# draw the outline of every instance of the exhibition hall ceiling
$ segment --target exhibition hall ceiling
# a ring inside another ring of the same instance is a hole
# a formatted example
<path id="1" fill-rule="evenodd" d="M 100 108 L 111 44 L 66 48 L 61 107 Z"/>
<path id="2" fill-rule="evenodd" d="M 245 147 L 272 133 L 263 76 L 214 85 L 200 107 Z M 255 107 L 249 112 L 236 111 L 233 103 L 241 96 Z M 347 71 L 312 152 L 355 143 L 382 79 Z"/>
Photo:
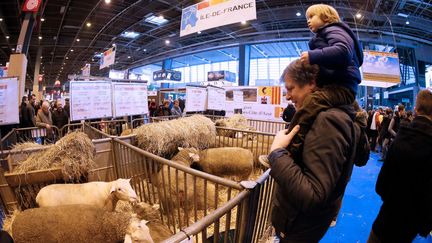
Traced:
<path id="1" fill-rule="evenodd" d="M 201 1 L 154 0 L 44 0 L 33 31 L 28 57 L 28 80 L 33 76 L 37 50 L 42 47 L 42 71 L 45 76 L 45 85 L 52 85 L 56 79 L 63 81 L 67 80 L 67 74 L 79 73 L 86 62 L 92 64 L 92 75 L 97 76 L 106 75 L 108 68 L 99 70 L 98 55 L 115 44 L 117 48 L 116 62 L 113 68 L 118 70 L 150 63 L 154 60 L 160 60 L 168 56 L 177 56 L 176 60 L 181 61 L 182 54 L 196 52 L 202 49 L 220 48 L 229 51 L 221 52 L 215 50 L 213 54 L 203 59 L 213 61 L 238 58 L 238 48 L 230 47 L 243 43 L 257 43 L 252 48 L 252 57 L 271 56 L 276 53 L 285 56 L 295 55 L 298 50 L 306 48 L 307 40 L 311 35 L 308 31 L 304 14 L 307 6 L 316 3 L 329 3 L 337 8 L 345 22 L 358 29 L 382 32 L 391 32 L 427 40 L 432 40 L 432 5 L 431 1 L 405 0 L 396 1 L 384 0 L 325 1 L 291 0 L 256 0 L 258 19 L 244 24 L 234 24 L 212 29 L 180 38 L 179 33 L 182 9 Z M 23 0 L 0 0 L 0 65 L 5 65 L 16 46 L 24 14 L 20 11 Z M 277 41 L 277 37 L 291 30 L 294 36 L 298 33 L 298 41 L 294 37 L 295 45 L 281 40 L 281 44 L 269 46 L 264 43 L 267 36 L 273 36 L 273 41 Z M 149 20 L 166 22 L 159 25 Z M 195 62 L 199 62 L 197 57 Z"/>

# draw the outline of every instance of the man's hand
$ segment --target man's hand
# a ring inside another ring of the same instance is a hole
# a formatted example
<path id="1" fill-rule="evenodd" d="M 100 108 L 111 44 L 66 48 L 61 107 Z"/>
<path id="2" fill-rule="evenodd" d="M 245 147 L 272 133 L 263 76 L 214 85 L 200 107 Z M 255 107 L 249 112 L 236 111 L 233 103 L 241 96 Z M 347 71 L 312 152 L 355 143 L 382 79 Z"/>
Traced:
<path id="1" fill-rule="evenodd" d="M 300 56 L 301 62 L 304 64 L 308 64 L 306 65 L 310 64 L 309 59 L 309 57 L 308 52 L 302 52 L 301 57 Z"/>
<path id="2" fill-rule="evenodd" d="M 296 125 L 292 130 L 291 132 L 287 134 L 288 130 L 287 129 L 279 131 L 276 135 L 274 139 L 273 143 L 270 150 L 270 153 L 275 150 L 279 148 L 284 148 L 288 147 L 288 146 L 296 133 L 299 131 L 300 127 L 299 125 Z"/>

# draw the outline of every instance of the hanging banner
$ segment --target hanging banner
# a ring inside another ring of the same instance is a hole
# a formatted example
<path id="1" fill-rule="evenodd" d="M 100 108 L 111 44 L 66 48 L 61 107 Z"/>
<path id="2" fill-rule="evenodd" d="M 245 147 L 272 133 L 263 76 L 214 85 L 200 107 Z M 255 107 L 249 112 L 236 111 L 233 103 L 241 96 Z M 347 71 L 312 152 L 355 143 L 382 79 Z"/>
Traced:
<path id="1" fill-rule="evenodd" d="M 211 86 L 207 87 L 207 94 L 208 92 L 207 99 L 207 109 L 210 110 L 225 110 L 225 100 L 226 98 L 225 93 L 225 89 L 216 87 L 212 87 Z"/>
<path id="2" fill-rule="evenodd" d="M 111 82 L 103 81 L 70 81 L 70 112 L 72 121 L 81 120 L 112 117 L 112 101 Z"/>
<path id="3" fill-rule="evenodd" d="M 14 124 L 18 124 L 19 122 L 18 86 L 18 82 L 17 78 L 9 78 L 7 79 L 0 79 L 0 125 Z"/>
<path id="4" fill-rule="evenodd" d="M 147 114 L 149 113 L 148 108 L 147 87 L 147 83 L 113 83 L 113 109 L 114 117 L 121 117 L 126 116 Z"/>
<path id="5" fill-rule="evenodd" d="M 225 25 L 256 19 L 256 0 L 206 0 L 183 9 L 182 14 L 180 37 L 201 31 Z"/>
<path id="6" fill-rule="evenodd" d="M 114 45 L 113 47 L 104 52 L 100 60 L 100 69 L 102 69 L 109 66 L 114 64 L 115 62 L 116 47 Z"/>
<path id="7" fill-rule="evenodd" d="M 392 53 L 372 51 L 364 51 L 364 60 L 363 64 L 361 68 L 363 76 L 360 85 L 386 88 L 399 84 L 401 78 L 399 60 L 397 53 Z"/>
<path id="8" fill-rule="evenodd" d="M 185 108 L 187 112 L 194 112 L 205 111 L 206 102 L 207 98 L 207 91 L 206 87 L 200 87 L 186 86 L 186 101 Z"/>
<path id="9" fill-rule="evenodd" d="M 91 67 L 89 63 L 87 63 L 82 69 L 82 76 L 85 77 L 90 77 L 90 73 Z"/>

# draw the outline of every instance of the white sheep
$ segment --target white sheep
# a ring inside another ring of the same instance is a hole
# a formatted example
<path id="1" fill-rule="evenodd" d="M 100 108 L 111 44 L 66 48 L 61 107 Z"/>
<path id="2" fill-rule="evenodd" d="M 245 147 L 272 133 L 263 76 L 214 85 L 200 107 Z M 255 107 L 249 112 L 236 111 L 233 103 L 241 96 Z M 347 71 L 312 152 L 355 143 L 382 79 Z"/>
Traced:
<path id="1" fill-rule="evenodd" d="M 194 160 L 194 164 L 196 164 L 191 166 L 207 173 L 222 177 L 231 177 L 237 180 L 247 180 L 252 172 L 253 168 L 253 163 L 254 159 L 251 151 L 247 149 L 236 147 L 222 147 L 220 148 L 213 148 L 200 151 L 193 148 L 189 148 L 185 149 L 189 152 L 190 157 Z"/>
<path id="2" fill-rule="evenodd" d="M 130 179 L 119 179 L 111 182 L 92 182 L 81 184 L 54 184 L 46 186 L 40 190 L 36 197 L 36 201 L 40 207 L 77 204 L 92 205 L 110 211 L 114 210 L 118 200 L 133 202 L 137 202 L 137 196 L 130 184 Z"/>
<path id="3" fill-rule="evenodd" d="M 133 218 L 130 223 L 126 233 L 124 243 L 154 243 L 154 242 L 150 234 L 150 230 L 147 225 L 148 221 L 136 219 L 137 218 Z"/>
<path id="4" fill-rule="evenodd" d="M 12 223 L 12 235 L 16 243 L 36 243 L 41 242 L 48 243 L 65 242 L 89 242 L 96 243 L 119 242 L 128 239 L 135 239 L 131 242 L 149 243 L 153 243 L 146 220 L 139 220 L 133 217 L 130 213 L 120 212 L 109 212 L 103 209 L 97 207 L 86 205 L 63 205 L 59 206 L 29 209 L 17 214 Z"/>

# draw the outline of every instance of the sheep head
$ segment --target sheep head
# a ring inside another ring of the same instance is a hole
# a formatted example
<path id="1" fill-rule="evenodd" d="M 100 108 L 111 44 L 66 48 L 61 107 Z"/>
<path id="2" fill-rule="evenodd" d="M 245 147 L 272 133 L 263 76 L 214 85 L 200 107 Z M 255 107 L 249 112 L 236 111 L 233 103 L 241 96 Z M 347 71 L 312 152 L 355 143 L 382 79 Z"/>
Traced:
<path id="1" fill-rule="evenodd" d="M 137 201 L 137 195 L 133 189 L 130 184 L 130 179 L 116 179 L 118 180 L 112 182 L 110 192 L 116 196 L 119 200 L 128 201 L 133 203 Z"/>
<path id="2" fill-rule="evenodd" d="M 127 232 L 125 238 L 125 243 L 127 242 L 134 243 L 154 243 L 154 242 L 150 234 L 150 231 L 147 225 L 145 225 L 149 222 L 145 220 L 140 220 L 136 218 L 132 218 L 127 230 Z"/>

